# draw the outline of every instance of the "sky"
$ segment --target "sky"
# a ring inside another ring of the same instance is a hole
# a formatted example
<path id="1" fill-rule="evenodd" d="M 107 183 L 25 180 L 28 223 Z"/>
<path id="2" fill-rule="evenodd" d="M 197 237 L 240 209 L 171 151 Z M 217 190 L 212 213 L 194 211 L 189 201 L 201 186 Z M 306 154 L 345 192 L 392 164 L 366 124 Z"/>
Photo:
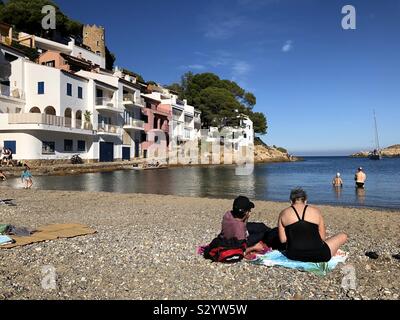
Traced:
<path id="1" fill-rule="evenodd" d="M 258 99 L 254 110 L 264 113 L 268 120 L 268 134 L 262 137 L 266 143 L 287 148 L 290 153 L 298 155 L 345 155 L 362 150 L 374 149 L 374 125 L 373 110 L 376 111 L 380 142 L 384 147 L 400 143 L 400 0 L 301 0 L 161 0 L 145 1 L 131 0 L 97 1 L 55 0 L 63 12 L 73 19 L 105 27 L 107 47 L 117 56 L 116 65 L 139 73 L 147 80 L 152 80 L 164 85 L 179 81 L 182 74 L 188 71 L 196 73 L 211 72 L 218 74 L 221 78 L 235 81 L 246 90 L 254 93 Z M 346 30 L 342 29 L 342 8 L 349 4 L 354 6 L 356 13 L 356 30 Z"/>

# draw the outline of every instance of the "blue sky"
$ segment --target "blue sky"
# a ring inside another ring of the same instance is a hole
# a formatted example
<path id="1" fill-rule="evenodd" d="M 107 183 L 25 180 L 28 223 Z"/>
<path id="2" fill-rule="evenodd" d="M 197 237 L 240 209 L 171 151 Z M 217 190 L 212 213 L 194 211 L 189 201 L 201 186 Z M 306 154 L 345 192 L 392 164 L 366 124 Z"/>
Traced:
<path id="1" fill-rule="evenodd" d="M 194 72 L 214 72 L 223 78 L 236 81 L 247 90 L 253 92 L 257 98 L 256 110 L 266 114 L 269 124 L 269 134 L 262 138 L 268 143 L 286 147 L 290 152 L 301 155 L 346 155 L 354 151 L 372 149 L 374 142 L 373 109 L 376 110 L 381 143 L 384 146 L 400 143 L 400 0 L 328 0 L 159 0 L 151 1 L 125 0 L 103 1 L 88 0 L 84 1 L 55 0 L 67 15 L 84 23 L 94 23 L 106 27 L 106 39 L 109 47 L 117 56 L 116 64 L 142 74 L 145 79 L 167 84 L 178 81 L 183 73 L 190 70 Z M 341 26 L 343 5 L 352 4 L 357 10 L 357 30 L 343 30 Z"/>

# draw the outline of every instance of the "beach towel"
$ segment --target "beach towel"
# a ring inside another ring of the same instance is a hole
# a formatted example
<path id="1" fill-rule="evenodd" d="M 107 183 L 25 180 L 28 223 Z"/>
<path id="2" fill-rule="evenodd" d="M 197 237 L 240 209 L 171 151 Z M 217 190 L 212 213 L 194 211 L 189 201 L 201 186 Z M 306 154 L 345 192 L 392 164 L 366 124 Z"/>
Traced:
<path id="1" fill-rule="evenodd" d="M 8 236 L 2 235 L 0 235 L 0 247 L 4 245 L 7 245 L 13 243 L 13 239 Z"/>
<path id="2" fill-rule="evenodd" d="M 334 269 L 340 263 L 345 263 L 348 257 L 348 254 L 344 252 L 339 250 L 336 256 L 333 257 L 329 262 L 319 263 L 305 262 L 295 261 L 291 260 L 286 257 L 279 251 L 276 250 L 269 253 L 262 255 L 257 255 L 257 258 L 248 262 L 257 265 L 261 265 L 269 267 L 277 266 L 281 266 L 286 268 L 295 269 L 302 271 L 310 272 L 320 276 L 325 276 Z"/>
<path id="3" fill-rule="evenodd" d="M 56 224 L 37 228 L 35 232 L 32 235 L 23 237 L 14 236 L 10 236 L 16 243 L 0 246 L 1 249 L 8 249 L 16 247 L 24 246 L 35 243 L 52 240 L 66 238 L 72 238 L 80 236 L 88 235 L 96 233 L 96 230 L 90 228 L 84 225 L 78 224 Z"/>

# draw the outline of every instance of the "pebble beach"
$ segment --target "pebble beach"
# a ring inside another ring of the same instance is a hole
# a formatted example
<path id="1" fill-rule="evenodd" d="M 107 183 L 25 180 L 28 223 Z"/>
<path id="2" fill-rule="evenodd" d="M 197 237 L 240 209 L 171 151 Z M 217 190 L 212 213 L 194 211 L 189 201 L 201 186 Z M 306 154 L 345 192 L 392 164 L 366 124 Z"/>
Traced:
<path id="1" fill-rule="evenodd" d="M 231 265 L 213 263 L 196 254 L 196 247 L 208 243 L 219 233 L 221 220 L 224 213 L 231 208 L 232 200 L 153 195 L 56 191 L 20 190 L 1 188 L 1 199 L 14 199 L 15 207 L 0 205 L 0 222 L 34 229 L 48 224 L 69 223 L 82 223 L 98 231 L 94 235 L 50 241 L 12 249 L 0 249 L 0 299 L 54 299 L 58 300 L 75 299 L 194 300 L 260 300 L 279 299 L 314 300 L 341 299 L 360 300 L 379 299 L 398 300 L 400 295 L 400 262 L 391 256 L 400 253 L 400 211 L 320 206 L 326 222 L 328 235 L 343 231 L 349 235 L 349 241 L 342 249 L 350 253 L 347 265 L 354 267 L 356 278 L 356 288 L 348 290 L 342 287 L 344 273 L 341 265 L 325 277 L 304 272 L 275 267 L 256 266 L 245 261 Z M 256 206 L 251 217 L 251 222 L 262 222 L 271 227 L 275 227 L 279 213 L 289 203 L 255 201 Z M 53 266 L 57 277 L 55 289 L 42 289 L 43 266 Z M 375 251 L 380 255 L 376 261 L 365 256 L 366 251 Z"/>

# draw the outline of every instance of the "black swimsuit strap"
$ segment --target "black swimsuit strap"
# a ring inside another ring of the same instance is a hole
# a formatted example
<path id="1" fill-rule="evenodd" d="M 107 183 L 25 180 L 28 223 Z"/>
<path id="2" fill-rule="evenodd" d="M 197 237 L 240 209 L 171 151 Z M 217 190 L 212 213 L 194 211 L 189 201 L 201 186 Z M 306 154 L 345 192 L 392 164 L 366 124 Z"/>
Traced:
<path id="1" fill-rule="evenodd" d="M 295 212 L 299 220 L 300 222 L 301 220 L 301 219 L 295 207 L 293 206 L 291 206 L 292 208 Z"/>
<path id="2" fill-rule="evenodd" d="M 304 221 L 305 219 L 305 214 L 308 207 L 308 205 L 306 205 L 303 212 L 302 220 Z"/>

